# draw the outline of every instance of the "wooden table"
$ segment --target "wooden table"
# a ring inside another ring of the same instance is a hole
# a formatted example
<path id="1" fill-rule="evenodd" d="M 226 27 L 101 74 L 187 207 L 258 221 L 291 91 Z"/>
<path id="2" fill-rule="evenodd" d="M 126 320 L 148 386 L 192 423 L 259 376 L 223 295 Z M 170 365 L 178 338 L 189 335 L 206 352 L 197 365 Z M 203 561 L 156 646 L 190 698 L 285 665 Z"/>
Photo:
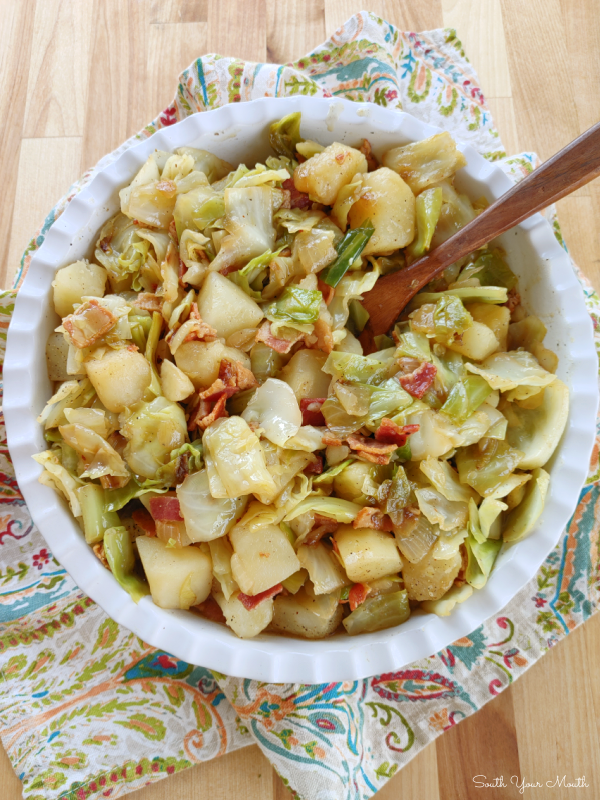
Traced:
<path id="1" fill-rule="evenodd" d="M 321 42 L 354 13 L 366 7 L 405 30 L 425 30 L 442 26 L 454 26 L 476 68 L 508 153 L 534 149 L 545 159 L 600 119 L 600 0 L 291 0 L 36 0 L 0 0 L 0 265 L 2 285 L 9 286 L 26 242 L 52 206 L 79 174 L 137 130 L 173 99 L 178 73 L 201 53 L 214 52 L 259 61 L 285 62 L 300 56 Z M 501 792 L 475 788 L 473 776 L 519 776 L 542 783 L 564 774 L 574 778 L 584 775 L 589 786 L 576 797 L 600 798 L 600 687 L 597 666 L 600 649 L 600 614 L 549 653 L 519 681 L 477 713 L 430 745 L 376 795 L 381 800 L 451 800 L 521 797 L 514 786 Z M 190 798 L 280 800 L 291 797 L 255 745 L 139 791 L 139 800 L 186 800 Z M 595 284 L 600 287 L 600 181 L 595 181 L 558 205 L 563 230 L 575 259 Z M 20 784 L 2 750 L 0 754 L 0 798 L 10 800 L 20 797 Z M 541 800 L 571 798 L 574 790 L 555 788 L 525 793 Z"/>

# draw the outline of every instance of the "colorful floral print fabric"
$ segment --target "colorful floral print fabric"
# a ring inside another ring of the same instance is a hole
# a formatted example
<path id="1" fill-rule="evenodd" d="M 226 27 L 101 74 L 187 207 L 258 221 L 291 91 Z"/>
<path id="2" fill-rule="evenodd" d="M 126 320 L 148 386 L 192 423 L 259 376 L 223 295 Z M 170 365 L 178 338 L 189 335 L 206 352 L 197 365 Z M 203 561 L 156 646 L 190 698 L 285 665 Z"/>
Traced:
<path id="1" fill-rule="evenodd" d="M 497 616 L 441 652 L 402 669 L 360 681 L 309 686 L 263 684 L 209 672 L 156 650 L 113 622 L 78 589 L 53 556 L 33 524 L 14 477 L 3 425 L 0 421 L 0 735 L 28 800 L 80 800 L 119 796 L 188 767 L 251 743 L 258 744 L 296 797 L 314 800 L 355 800 L 368 798 L 430 741 L 475 711 L 516 679 L 543 654 L 596 611 L 600 603 L 599 538 L 600 468 L 595 447 L 589 478 L 569 527 L 532 582 Z M 535 167 L 534 155 L 506 158 L 476 78 L 454 30 L 406 33 L 365 11 L 351 19 L 322 46 L 291 65 L 254 64 L 212 55 L 200 58 L 181 75 L 176 101 L 148 126 L 89 171 L 54 209 L 25 252 L 15 286 L 21 284 L 33 253 L 69 201 L 95 173 L 133 143 L 193 113 L 258 97 L 303 94 L 365 100 L 409 113 L 447 129 L 499 165 L 517 181 Z M 0 294 L 0 363 L 16 292 Z M 600 300 L 580 275 L 587 303 L 597 330 L 600 313 Z M 558 239 L 563 244 L 555 217 L 550 217 Z"/>

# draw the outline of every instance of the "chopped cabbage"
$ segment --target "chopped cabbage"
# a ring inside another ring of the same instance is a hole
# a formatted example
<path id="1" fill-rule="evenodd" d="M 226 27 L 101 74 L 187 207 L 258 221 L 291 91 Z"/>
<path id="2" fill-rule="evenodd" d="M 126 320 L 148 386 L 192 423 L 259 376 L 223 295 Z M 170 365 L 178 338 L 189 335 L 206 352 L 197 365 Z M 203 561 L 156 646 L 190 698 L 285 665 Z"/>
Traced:
<path id="1" fill-rule="evenodd" d="M 168 461 L 171 451 L 183 445 L 187 437 L 187 426 L 183 409 L 176 403 L 171 402 L 163 397 L 156 397 L 152 402 L 140 404 L 129 411 L 123 412 L 119 418 L 122 434 L 128 441 L 124 451 L 124 457 L 134 473 L 150 479 L 155 478 L 157 471 Z"/>
<path id="2" fill-rule="evenodd" d="M 476 277 L 482 286 L 504 287 L 509 290 L 513 289 L 517 283 L 517 279 L 513 272 L 511 271 L 499 250 L 495 250 L 483 252 L 471 263 L 464 267 L 460 277 L 461 280 Z"/>
<path id="3" fill-rule="evenodd" d="M 275 489 L 275 483 L 266 466 L 264 454 L 258 438 L 252 431 L 244 419 L 235 417 L 219 419 L 205 430 L 203 437 L 203 445 L 206 453 L 210 458 L 220 485 L 214 488 L 216 481 L 210 480 L 211 495 L 217 498 L 224 497 L 235 498 L 255 492 L 268 493 Z M 209 463 L 207 458 L 207 469 Z M 209 469 L 209 480 L 211 476 Z"/>
<path id="4" fill-rule="evenodd" d="M 300 126 L 301 116 L 300 112 L 293 112 L 272 123 L 269 128 L 269 141 L 273 149 L 278 155 L 285 156 L 291 159 L 295 157 L 296 146 L 300 143 L 304 141 L 300 135 Z"/>
<path id="5" fill-rule="evenodd" d="M 336 286 L 335 294 L 328 307 L 329 312 L 332 318 L 332 330 L 338 330 L 344 328 L 349 317 L 349 306 L 352 299 L 362 300 L 364 294 L 373 288 L 380 274 L 380 267 L 376 264 L 371 272 L 353 271 L 348 271 Z"/>
<path id="6" fill-rule="evenodd" d="M 431 243 L 436 226 L 439 219 L 443 200 L 443 193 L 441 187 L 436 187 L 427 189 L 420 193 L 416 199 L 417 238 L 409 246 L 408 251 L 414 259 L 421 257 L 430 249 Z"/>
<path id="7" fill-rule="evenodd" d="M 450 501 L 440 492 L 436 489 L 428 487 L 415 489 L 415 493 L 420 510 L 430 523 L 439 526 L 442 531 L 451 531 L 465 526 L 468 518 L 468 503 L 463 501 Z"/>
<path id="8" fill-rule="evenodd" d="M 504 522 L 502 535 L 505 542 L 516 542 L 526 537 L 531 531 L 541 514 L 543 509 L 550 481 L 550 476 L 545 470 L 538 468 L 532 472 L 532 479 L 526 488 L 524 497 L 519 505 L 514 508 L 508 513 Z"/>
<path id="9" fill-rule="evenodd" d="M 44 471 L 39 478 L 39 482 L 56 490 L 62 494 L 69 504 L 74 517 L 80 517 L 82 513 L 77 491 L 83 484 L 83 481 L 71 475 L 67 469 L 62 465 L 57 453 L 52 450 L 48 450 L 33 456 L 34 460 L 44 467 Z"/>
<path id="10" fill-rule="evenodd" d="M 297 435 L 302 423 L 302 415 L 295 394 L 289 385 L 283 381 L 269 377 L 257 390 L 241 415 L 245 421 L 255 427 L 261 428 L 265 437 L 275 444 L 283 446 L 288 439 Z"/>
<path id="11" fill-rule="evenodd" d="M 213 498 L 210 492 L 208 477 L 205 469 L 187 476 L 181 485 L 177 487 L 177 495 L 188 536 L 192 542 L 209 542 L 225 535 L 242 515 L 247 501 L 247 496 L 232 499 L 228 498 Z"/>
<path id="12" fill-rule="evenodd" d="M 420 468 L 430 481 L 434 488 L 444 496 L 447 500 L 459 502 L 468 502 L 472 499 L 476 499 L 476 493 L 471 488 L 460 483 L 458 474 L 455 472 L 447 461 L 440 461 L 434 458 L 429 457 L 420 462 Z"/>
<path id="13" fill-rule="evenodd" d="M 289 522 L 309 510 L 324 516 L 330 517 L 339 522 L 349 523 L 355 518 L 361 509 L 361 506 L 349 501 L 334 497 L 323 497 L 319 496 L 314 493 L 309 496 L 296 505 L 294 509 L 285 516 L 284 521 Z"/>
<path id="14" fill-rule="evenodd" d="M 483 437 L 478 443 L 460 449 L 457 453 L 455 458 L 461 482 L 469 485 L 484 497 L 493 495 L 495 491 L 500 488 L 518 465 L 523 456 L 522 452 L 511 447 L 505 441 Z"/>
<path id="15" fill-rule="evenodd" d="M 328 594 L 342 588 L 350 583 L 339 563 L 331 551 L 320 542 L 315 545 L 301 545 L 297 550 L 297 556 L 300 563 L 308 572 L 316 595 Z"/>
<path id="16" fill-rule="evenodd" d="M 394 355 L 397 358 L 405 357 L 428 362 L 432 361 L 432 356 L 430 348 L 429 339 L 422 333 L 409 332 L 398 335 L 399 341 Z"/>
<path id="17" fill-rule="evenodd" d="M 273 214 L 271 189 L 264 186 L 253 186 L 255 187 L 226 189 L 224 194 L 225 214 L 223 225 L 227 235 L 222 239 L 220 249 L 210 266 L 211 271 L 222 271 L 227 268 L 238 266 L 251 259 L 273 249 L 275 241 L 275 232 L 272 219 Z"/>
<path id="18" fill-rule="evenodd" d="M 349 353 L 331 352 L 321 370 L 326 373 L 336 378 L 342 378 L 348 381 L 373 384 L 380 383 L 387 374 L 388 370 L 387 366 L 373 358 Z"/>
<path id="19" fill-rule="evenodd" d="M 495 353 L 484 360 L 480 366 L 470 363 L 466 363 L 466 369 L 470 372 L 477 374 L 483 377 L 493 389 L 497 389 L 503 392 L 514 389 L 520 386 L 533 387 L 547 387 L 556 380 L 556 376 L 541 367 L 535 357 L 525 350 L 518 350 L 505 353 Z"/>
<path id="20" fill-rule="evenodd" d="M 452 388 L 448 397 L 439 411 L 446 414 L 459 424 L 464 422 L 476 411 L 492 392 L 491 388 L 484 378 L 478 375 L 469 375 L 456 382 Z"/>
<path id="21" fill-rule="evenodd" d="M 505 408 L 505 413 L 507 418 L 506 439 L 509 444 L 524 454 L 518 466 L 522 469 L 532 469 L 543 466 L 549 459 L 559 442 L 567 422 L 569 407 L 569 390 L 562 381 L 556 379 L 544 389 L 542 402 L 536 409 L 524 408 L 515 403 Z"/>
<path id="22" fill-rule="evenodd" d="M 478 509 L 478 515 L 481 534 L 485 538 L 496 539 L 500 538 L 500 516 L 502 512 L 508 510 L 508 505 L 500 500 L 487 497 L 484 499 Z"/>
<path id="23" fill-rule="evenodd" d="M 455 337 L 459 336 L 473 324 L 473 320 L 471 316 L 464 306 L 460 299 L 446 294 L 441 297 L 437 300 L 433 314 L 433 327 L 435 336 L 449 343 L 453 342 Z"/>
<path id="24" fill-rule="evenodd" d="M 466 166 L 466 160 L 463 154 L 457 149 L 456 144 L 449 132 L 442 132 L 426 139 L 390 149 L 384 154 L 383 163 L 398 173 L 409 185 L 414 193 L 418 194 L 429 186 L 452 177 L 459 168 Z"/>
<path id="25" fill-rule="evenodd" d="M 502 546 L 502 540 L 487 539 L 480 543 L 470 534 L 465 541 L 465 545 L 467 550 L 468 562 L 465 576 L 467 583 L 477 589 L 482 588 L 486 583 L 495 561 Z"/>
<path id="26" fill-rule="evenodd" d="M 105 439 L 93 430 L 81 424 L 68 424 L 58 428 L 66 443 L 82 456 L 86 468 L 79 477 L 94 480 L 107 475 L 129 479 L 130 475 L 121 457 Z"/>
<path id="27" fill-rule="evenodd" d="M 319 316 L 322 299 L 322 293 L 317 290 L 304 289 L 297 286 L 287 286 L 278 300 L 265 306 L 263 310 L 266 317 L 272 322 L 281 323 L 287 326 L 294 323 L 305 325 L 316 322 Z"/>

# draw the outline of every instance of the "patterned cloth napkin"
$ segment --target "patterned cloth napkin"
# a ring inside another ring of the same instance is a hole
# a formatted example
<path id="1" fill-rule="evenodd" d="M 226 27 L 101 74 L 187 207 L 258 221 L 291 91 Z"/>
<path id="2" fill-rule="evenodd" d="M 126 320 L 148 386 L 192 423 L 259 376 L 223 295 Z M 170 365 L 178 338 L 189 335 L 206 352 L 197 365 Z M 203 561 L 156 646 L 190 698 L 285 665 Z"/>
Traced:
<path id="1" fill-rule="evenodd" d="M 509 685 L 550 648 L 596 611 L 600 601 L 598 501 L 600 497 L 600 472 L 596 447 L 589 477 L 570 525 L 535 577 L 500 614 L 444 650 L 396 672 L 359 681 L 307 686 L 263 684 L 209 672 L 157 651 L 111 620 L 76 586 L 51 553 L 32 522 L 16 483 L 2 424 L 0 428 L 0 710 L 1 738 L 28 800 L 77 800 L 118 796 L 239 747 L 256 742 L 297 797 L 313 800 L 356 800 L 369 797 L 434 738 L 474 712 Z M 89 171 L 55 207 L 25 253 L 15 286 L 21 283 L 33 253 L 40 246 L 50 225 L 93 174 L 127 147 L 186 116 L 225 104 L 266 96 L 312 95 L 366 100 L 395 109 L 405 109 L 421 119 L 444 127 L 518 179 L 536 166 L 533 154 L 506 159 L 474 72 L 453 29 L 418 34 L 402 32 L 366 11 L 353 17 L 323 45 L 295 63 L 286 65 L 254 64 L 213 55 L 200 58 L 181 75 L 176 101 L 148 126 Z M 0 356 L 3 351 L 16 292 L 0 296 Z M 579 275 L 595 324 L 600 313 L 600 302 L 585 278 Z M 551 221 L 562 244 L 555 218 Z"/>

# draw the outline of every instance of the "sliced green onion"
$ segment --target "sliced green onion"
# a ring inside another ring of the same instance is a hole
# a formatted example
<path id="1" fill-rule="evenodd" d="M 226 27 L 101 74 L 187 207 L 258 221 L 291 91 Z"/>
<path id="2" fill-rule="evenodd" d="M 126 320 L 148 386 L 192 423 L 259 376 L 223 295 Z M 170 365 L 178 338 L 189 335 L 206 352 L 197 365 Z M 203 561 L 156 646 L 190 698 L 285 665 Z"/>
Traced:
<path id="1" fill-rule="evenodd" d="M 339 243 L 336 248 L 338 255 L 336 261 L 321 274 L 322 278 L 327 285 L 335 288 L 353 263 L 361 254 L 369 241 L 374 232 L 374 227 L 369 219 L 361 227 L 348 231 L 344 237 Z"/>

